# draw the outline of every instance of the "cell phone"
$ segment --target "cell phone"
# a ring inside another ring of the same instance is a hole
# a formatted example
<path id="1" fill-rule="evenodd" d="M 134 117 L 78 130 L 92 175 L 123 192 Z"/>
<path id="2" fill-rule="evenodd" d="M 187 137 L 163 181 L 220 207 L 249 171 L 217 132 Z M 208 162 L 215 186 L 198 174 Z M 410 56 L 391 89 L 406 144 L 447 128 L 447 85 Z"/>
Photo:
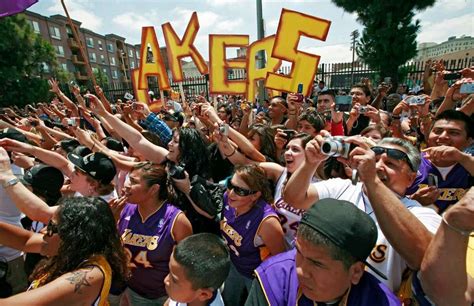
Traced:
<path id="1" fill-rule="evenodd" d="M 90 103 L 91 105 L 90 100 L 91 100 L 87 95 L 85 98 L 85 106 L 88 108 L 90 108 Z"/>
<path id="2" fill-rule="evenodd" d="M 345 95 L 335 96 L 335 110 L 339 112 L 343 112 L 348 111 L 352 108 L 352 97 L 350 96 Z"/>
<path id="3" fill-rule="evenodd" d="M 303 84 L 301 83 L 299 83 L 297 89 L 297 94 L 296 94 L 298 98 L 296 101 L 296 102 L 300 102 L 304 101 L 304 97 L 302 93 L 303 93 Z"/>
<path id="4" fill-rule="evenodd" d="M 407 97 L 406 102 L 410 105 L 424 105 L 425 101 L 425 97 L 423 96 L 412 96 L 408 98 Z"/>
<path id="5" fill-rule="evenodd" d="M 76 126 L 77 120 L 76 122 L 76 118 L 68 118 L 67 121 L 67 125 L 70 126 Z"/>
<path id="6" fill-rule="evenodd" d="M 288 141 L 294 137 L 295 134 L 296 136 L 296 131 L 291 129 L 283 129 L 282 132 L 286 134 L 286 138 Z"/>
<path id="7" fill-rule="evenodd" d="M 453 80 L 460 79 L 462 77 L 461 73 L 455 72 L 454 73 L 450 73 L 444 74 L 443 79 L 446 80 Z"/>
<path id="8" fill-rule="evenodd" d="M 435 175 L 431 173 L 429 174 L 428 175 L 428 186 L 434 186 L 438 187 L 438 177 Z"/>
<path id="9" fill-rule="evenodd" d="M 460 93 L 463 94 L 469 94 L 474 93 L 474 83 L 463 83 L 460 88 Z"/>
<path id="10" fill-rule="evenodd" d="M 124 95 L 124 98 L 127 100 L 133 100 L 134 96 L 133 98 L 133 95 L 128 92 L 127 91 Z"/>

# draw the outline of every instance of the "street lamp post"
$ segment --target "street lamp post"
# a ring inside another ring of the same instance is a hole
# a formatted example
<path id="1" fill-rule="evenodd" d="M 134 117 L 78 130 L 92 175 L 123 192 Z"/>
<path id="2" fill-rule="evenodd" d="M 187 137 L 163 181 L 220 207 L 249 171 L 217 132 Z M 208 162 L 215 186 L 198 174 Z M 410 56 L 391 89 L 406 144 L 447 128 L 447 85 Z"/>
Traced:
<path id="1" fill-rule="evenodd" d="M 256 0 L 257 18 L 257 39 L 259 40 L 264 38 L 264 25 L 262 13 L 262 0 Z M 261 69 L 265 67 L 265 52 L 261 49 L 257 54 L 257 69 Z M 265 98 L 264 82 L 262 80 L 258 81 L 258 91 L 259 103 L 263 103 L 263 101 Z"/>
<path id="2" fill-rule="evenodd" d="M 354 70 L 355 52 L 356 50 L 355 45 L 356 41 L 359 36 L 359 34 L 358 30 L 355 30 L 351 32 L 352 45 L 351 50 L 352 48 L 352 54 L 351 73 L 351 87 L 354 83 Z"/>

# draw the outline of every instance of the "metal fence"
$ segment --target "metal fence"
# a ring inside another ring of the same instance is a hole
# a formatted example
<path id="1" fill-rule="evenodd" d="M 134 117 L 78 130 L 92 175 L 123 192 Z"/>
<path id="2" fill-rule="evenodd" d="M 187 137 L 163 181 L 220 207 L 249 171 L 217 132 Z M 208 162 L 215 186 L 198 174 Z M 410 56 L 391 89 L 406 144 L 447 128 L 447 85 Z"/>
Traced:
<path id="1" fill-rule="evenodd" d="M 361 78 L 370 78 L 374 84 L 385 76 L 380 76 L 380 72 L 371 68 L 366 64 L 358 62 L 353 63 L 352 62 L 343 63 L 323 64 L 319 65 L 315 78 L 315 82 L 323 80 L 328 88 L 338 90 L 348 91 L 353 83 L 359 82 Z M 425 61 L 410 61 L 399 68 L 402 73 L 399 83 L 418 84 L 422 82 L 425 65 Z M 191 77 L 185 79 L 182 83 L 184 91 L 186 95 L 192 95 L 201 94 L 209 98 L 209 78 L 207 74 L 203 76 Z M 126 92 L 134 93 L 131 83 L 118 83 L 103 87 L 105 94 L 113 101 L 123 97 Z M 455 71 L 474 65 L 474 57 L 467 57 L 463 59 L 445 61 L 446 70 Z M 228 70 L 228 80 L 240 80 L 246 78 L 246 71 L 242 69 Z M 291 66 L 285 66 L 280 68 L 278 72 L 284 75 L 288 75 L 291 71 Z M 156 81 L 149 84 L 149 88 L 158 96 L 159 90 Z M 179 82 L 174 82 L 170 79 L 171 86 L 175 91 L 179 91 Z"/>

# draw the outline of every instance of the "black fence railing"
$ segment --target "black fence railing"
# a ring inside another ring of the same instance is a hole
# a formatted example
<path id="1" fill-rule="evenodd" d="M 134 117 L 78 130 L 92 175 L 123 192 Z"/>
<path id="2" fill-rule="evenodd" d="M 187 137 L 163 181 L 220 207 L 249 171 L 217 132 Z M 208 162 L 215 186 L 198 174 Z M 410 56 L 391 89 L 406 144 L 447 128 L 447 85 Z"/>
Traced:
<path id="1" fill-rule="evenodd" d="M 361 78 L 369 78 L 375 84 L 385 76 L 380 76 L 380 72 L 371 68 L 366 64 L 358 62 L 350 63 L 342 63 L 322 64 L 318 66 L 318 70 L 315 77 L 315 81 L 323 80 L 328 88 L 337 90 L 348 91 L 352 84 L 359 82 Z M 422 80 L 425 67 L 425 61 L 411 61 L 400 67 L 401 75 L 398 83 L 420 84 Z M 200 76 L 186 78 L 182 83 L 183 89 L 186 95 L 191 95 L 202 94 L 209 99 L 209 80 L 208 75 Z M 104 86 L 104 91 L 111 101 L 122 99 L 126 92 L 133 93 L 132 85 L 129 81 L 128 83 L 117 83 Z M 455 71 L 474 65 L 474 57 L 467 56 L 461 59 L 445 61 L 446 70 Z M 228 70 L 228 79 L 233 80 L 246 79 L 246 71 L 242 69 Z M 157 97 L 159 94 L 159 89 L 156 81 L 151 83 L 148 90 L 152 90 Z M 280 68 L 278 72 L 282 74 L 289 74 L 291 70 L 291 66 L 285 66 Z M 171 81 L 171 86 L 175 91 L 179 91 L 179 83 Z"/>

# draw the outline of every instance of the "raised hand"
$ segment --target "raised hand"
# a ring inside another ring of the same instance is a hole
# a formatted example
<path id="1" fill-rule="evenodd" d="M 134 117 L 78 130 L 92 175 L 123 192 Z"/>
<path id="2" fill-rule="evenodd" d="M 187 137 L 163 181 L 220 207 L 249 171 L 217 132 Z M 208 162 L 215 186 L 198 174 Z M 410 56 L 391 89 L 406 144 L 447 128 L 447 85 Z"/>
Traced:
<path id="1" fill-rule="evenodd" d="M 49 90 L 52 92 L 56 94 L 59 94 L 61 91 L 59 87 L 59 85 L 56 79 L 52 78 L 48 80 L 48 84 L 49 84 L 51 89 Z"/>

